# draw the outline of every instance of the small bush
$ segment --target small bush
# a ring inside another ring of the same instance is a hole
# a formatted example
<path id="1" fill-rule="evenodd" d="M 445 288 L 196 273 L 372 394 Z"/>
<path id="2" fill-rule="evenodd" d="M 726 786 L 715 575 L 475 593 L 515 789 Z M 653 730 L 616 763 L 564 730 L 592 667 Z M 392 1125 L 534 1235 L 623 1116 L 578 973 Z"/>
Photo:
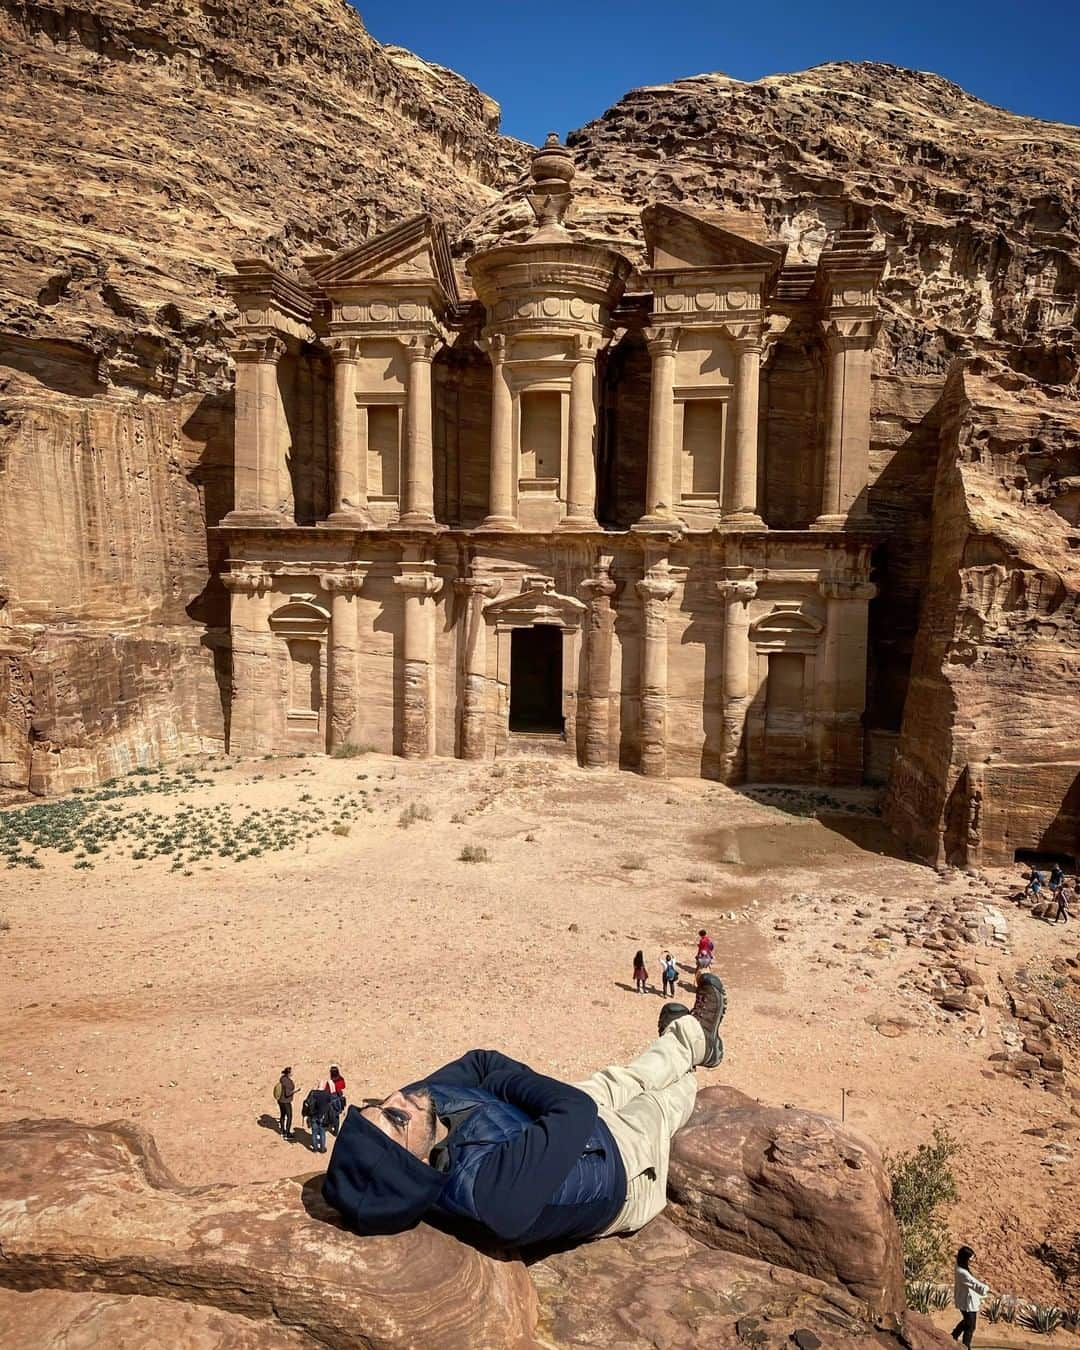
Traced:
<path id="1" fill-rule="evenodd" d="M 905 1279 L 914 1282 L 932 1277 L 946 1266 L 951 1256 L 952 1244 L 950 1233 L 939 1211 L 957 1199 L 955 1180 L 949 1163 L 959 1150 L 959 1144 L 942 1128 L 936 1127 L 933 1132 L 933 1142 L 921 1144 L 912 1152 L 886 1156 L 885 1161 L 892 1183 L 892 1203 L 901 1233 Z"/>
<path id="2" fill-rule="evenodd" d="M 11 922 L 5 917 L 0 918 L 0 931 L 6 932 L 11 930 Z"/>
<path id="3" fill-rule="evenodd" d="M 645 860 L 639 855 L 632 855 L 621 859 L 619 866 L 624 870 L 641 870 L 645 868 Z"/>
<path id="4" fill-rule="evenodd" d="M 465 845 L 462 849 L 459 855 L 459 860 L 465 862 L 476 863 L 487 862 L 490 860 L 487 850 L 483 846 Z"/>
<path id="5" fill-rule="evenodd" d="M 450 818 L 450 823 L 457 824 L 463 824 L 465 821 L 465 817 L 460 813 L 455 813 Z"/>
<path id="6" fill-rule="evenodd" d="M 1063 1317 L 1063 1311 L 1060 1307 L 1029 1304 L 1024 1307 L 1020 1315 L 1021 1324 L 1030 1329 L 1043 1334 L 1051 1334 L 1062 1325 Z"/>
<path id="7" fill-rule="evenodd" d="M 399 814 L 398 824 L 400 828 L 408 828 L 417 821 L 431 821 L 432 813 L 429 807 L 422 803 L 418 804 L 413 802 Z"/>
<path id="8" fill-rule="evenodd" d="M 343 823 L 337 823 L 332 828 L 332 833 L 337 836 L 345 837 L 350 834 L 350 825 Z"/>
<path id="9" fill-rule="evenodd" d="M 333 749 L 331 753 L 331 758 L 342 759 L 349 759 L 359 757 L 369 752 L 370 747 L 365 746 L 361 746 L 351 742 L 344 742 Z"/>
<path id="10" fill-rule="evenodd" d="M 705 883 L 709 879 L 704 872 L 698 871 L 693 871 L 686 875 L 686 882 L 693 884 Z"/>

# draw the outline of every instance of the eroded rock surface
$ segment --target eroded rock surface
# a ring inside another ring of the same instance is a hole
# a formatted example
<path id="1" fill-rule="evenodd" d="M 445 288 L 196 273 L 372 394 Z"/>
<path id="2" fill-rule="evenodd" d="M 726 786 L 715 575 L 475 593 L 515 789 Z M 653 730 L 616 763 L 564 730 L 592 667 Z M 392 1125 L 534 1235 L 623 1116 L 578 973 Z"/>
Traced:
<path id="1" fill-rule="evenodd" d="M 876 1147 L 856 1132 L 823 1115 L 799 1109 L 765 1107 L 733 1088 L 713 1087 L 700 1092 L 693 1117 L 674 1141 L 669 1181 L 670 1217 L 703 1243 L 839 1284 L 877 1312 L 899 1312 L 904 1306 L 899 1235 L 891 1210 L 889 1184 Z"/>
<path id="2" fill-rule="evenodd" d="M 513 1350 L 530 1346 L 536 1299 L 524 1267 L 519 1261 L 497 1261 L 425 1225 L 392 1239 L 361 1239 L 342 1230 L 320 1197 L 321 1175 L 306 1185 L 295 1179 L 249 1186 L 178 1187 L 162 1164 L 150 1136 L 125 1122 L 93 1128 L 66 1121 L 11 1122 L 0 1127 L 5 1166 L 0 1185 L 0 1284 L 23 1291 L 41 1288 L 174 1299 L 268 1325 L 273 1333 L 291 1329 L 320 1345 L 377 1349 L 424 1345 L 471 1350 Z M 122 1317 L 141 1315 L 135 1306 Z"/>

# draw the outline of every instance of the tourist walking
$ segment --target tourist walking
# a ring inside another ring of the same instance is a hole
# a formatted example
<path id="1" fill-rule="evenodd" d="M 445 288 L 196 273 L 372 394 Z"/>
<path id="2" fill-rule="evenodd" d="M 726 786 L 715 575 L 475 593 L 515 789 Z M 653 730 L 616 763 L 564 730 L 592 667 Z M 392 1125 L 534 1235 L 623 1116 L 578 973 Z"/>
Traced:
<path id="1" fill-rule="evenodd" d="M 333 1109 L 328 1119 L 328 1127 L 331 1133 L 336 1136 L 340 1117 L 344 1113 L 346 1105 L 345 1090 L 346 1086 L 345 1081 L 338 1066 L 331 1065 L 328 1078 L 322 1085 L 322 1090 L 331 1094 L 336 1100 L 331 1104 Z"/>
<path id="2" fill-rule="evenodd" d="M 674 996 L 676 988 L 677 976 L 677 969 L 672 956 L 670 952 L 665 952 L 663 958 L 662 970 L 663 992 L 664 997 Z"/>
<path id="3" fill-rule="evenodd" d="M 1069 905 L 1071 895 L 1070 888 L 1064 884 L 1055 893 L 1057 908 L 1054 920 L 1055 925 L 1060 921 L 1067 924 L 1070 916 Z"/>
<path id="4" fill-rule="evenodd" d="M 291 1066 L 283 1069 L 274 1089 L 274 1096 L 279 1108 L 279 1128 L 282 1137 L 287 1140 L 292 1140 L 292 1100 L 297 1090 L 291 1075 Z"/>
<path id="5" fill-rule="evenodd" d="M 643 952 L 640 948 L 636 953 L 634 958 L 633 977 L 638 992 L 644 995 L 647 991 L 648 972 L 645 966 Z"/>
<path id="6" fill-rule="evenodd" d="M 333 1099 L 334 1094 L 320 1088 L 315 1088 L 308 1093 L 302 1105 L 302 1115 L 308 1122 L 311 1133 L 311 1151 L 323 1153 L 327 1152 L 326 1143 L 326 1129 L 332 1121 L 336 1133 L 337 1113 L 334 1109 Z"/>
<path id="7" fill-rule="evenodd" d="M 1025 896 L 1030 894 L 1035 900 L 1038 900 L 1042 889 L 1045 884 L 1045 879 L 1041 871 L 1037 869 L 1033 869 L 1024 892 Z"/>
<path id="8" fill-rule="evenodd" d="M 963 1245 L 958 1250 L 954 1275 L 954 1300 L 956 1308 L 962 1315 L 961 1320 L 951 1333 L 953 1339 L 959 1341 L 970 1350 L 977 1321 L 977 1315 L 982 1299 L 989 1291 L 989 1286 L 977 1279 L 970 1271 L 970 1264 L 975 1254 L 969 1246 Z"/>
<path id="9" fill-rule="evenodd" d="M 1060 862 L 1055 862 L 1052 867 L 1050 875 L 1049 883 L 1052 894 L 1056 895 L 1059 890 L 1065 885 L 1065 874 Z"/>
<path id="10" fill-rule="evenodd" d="M 695 962 L 698 978 L 709 969 L 713 963 L 714 945 L 706 930 L 702 928 L 698 934 L 699 939 Z"/>

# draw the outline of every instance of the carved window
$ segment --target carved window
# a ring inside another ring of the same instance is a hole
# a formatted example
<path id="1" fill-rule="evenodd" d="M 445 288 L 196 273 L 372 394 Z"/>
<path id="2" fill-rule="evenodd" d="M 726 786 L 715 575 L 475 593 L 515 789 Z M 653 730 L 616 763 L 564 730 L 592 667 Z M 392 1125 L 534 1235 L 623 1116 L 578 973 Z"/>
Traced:
<path id="1" fill-rule="evenodd" d="M 555 390 L 524 391 L 520 397 L 520 476 L 521 480 L 558 479 L 560 475 L 562 440 L 562 417 L 561 394 Z"/>
<path id="2" fill-rule="evenodd" d="M 375 405 L 367 407 L 368 491 L 370 498 L 397 498 L 400 490 L 400 472 L 401 417 L 399 407 L 391 405 Z"/>
<path id="3" fill-rule="evenodd" d="M 766 702 L 766 726 L 768 731 L 801 731 L 804 725 L 805 709 L 805 657 L 802 653 L 774 652 L 768 655 L 768 668 Z"/>
<path id="4" fill-rule="evenodd" d="M 317 640 L 293 638 L 288 641 L 289 659 L 289 715 L 317 716 L 321 707 L 320 644 Z"/>

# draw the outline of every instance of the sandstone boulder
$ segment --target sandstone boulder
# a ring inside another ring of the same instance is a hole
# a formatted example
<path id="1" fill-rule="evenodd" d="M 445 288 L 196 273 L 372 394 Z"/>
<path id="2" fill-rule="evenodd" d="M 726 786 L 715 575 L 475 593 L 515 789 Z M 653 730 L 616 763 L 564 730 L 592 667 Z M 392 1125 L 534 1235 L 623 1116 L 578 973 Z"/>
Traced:
<path id="1" fill-rule="evenodd" d="M 898 1312 L 905 1306 L 899 1236 L 891 1208 L 889 1183 L 877 1149 L 867 1138 L 823 1115 L 803 1110 L 766 1107 L 732 1088 L 714 1087 L 700 1092 L 693 1117 L 674 1142 L 669 1180 L 670 1215 L 674 1222 L 705 1244 L 738 1254 L 754 1257 L 840 1285 L 878 1312 Z"/>
<path id="2" fill-rule="evenodd" d="M 682 1350 L 694 1344 L 719 1348 L 801 1346 L 808 1350 L 852 1350 L 856 1347 L 908 1347 L 912 1350 L 943 1350 L 952 1343 L 923 1318 L 909 1313 L 902 1319 L 870 1319 L 863 1303 L 833 1285 L 738 1254 L 710 1247 L 662 1216 L 631 1237 L 604 1240 L 546 1258 L 530 1267 L 540 1300 L 540 1320 L 547 1344 L 562 1347 L 601 1347 L 605 1350 Z"/>
<path id="3" fill-rule="evenodd" d="M 497 1261 L 425 1225 L 393 1238 L 363 1239 L 344 1231 L 320 1198 L 321 1175 L 304 1184 L 297 1179 L 241 1186 L 179 1187 L 164 1167 L 148 1134 L 127 1122 L 93 1128 L 66 1121 L 20 1122 L 0 1125 L 0 1148 L 5 1164 L 0 1182 L 0 1284 L 22 1290 L 45 1289 L 180 1299 L 207 1310 L 240 1315 L 267 1333 L 257 1344 L 276 1345 L 279 1331 L 293 1330 L 326 1347 L 381 1349 L 425 1345 L 447 1350 L 522 1350 L 533 1345 L 536 1297 L 521 1261 Z M 121 1311 L 98 1306 L 94 1316 L 120 1318 Z M 204 1317 L 200 1332 L 209 1347 L 213 1342 Z"/>

